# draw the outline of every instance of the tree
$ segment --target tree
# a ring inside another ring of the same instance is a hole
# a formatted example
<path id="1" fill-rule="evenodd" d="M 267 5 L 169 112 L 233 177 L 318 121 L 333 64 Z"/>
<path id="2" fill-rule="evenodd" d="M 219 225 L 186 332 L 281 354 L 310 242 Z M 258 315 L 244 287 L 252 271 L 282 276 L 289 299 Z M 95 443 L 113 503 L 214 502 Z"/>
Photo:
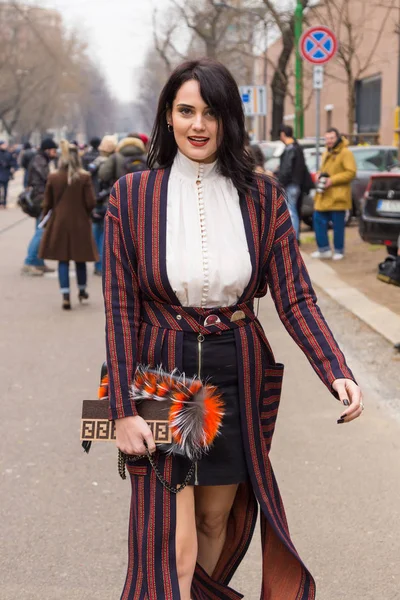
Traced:
<path id="1" fill-rule="evenodd" d="M 342 70 L 342 75 L 337 75 L 333 69 L 327 68 L 327 75 L 347 85 L 347 110 L 348 134 L 352 134 L 354 130 L 356 106 L 356 82 L 361 79 L 379 57 L 378 50 L 381 39 L 387 29 L 388 20 L 396 13 L 397 19 L 398 5 L 398 0 L 382 0 L 378 2 L 366 2 L 362 0 L 324 0 L 321 4 L 313 9 L 313 14 L 335 31 L 339 39 L 339 46 L 336 59 Z M 367 37 L 369 50 L 363 57 L 359 50 Z"/>
<path id="2" fill-rule="evenodd" d="M 140 110 L 140 117 L 145 131 L 151 131 L 157 109 L 158 99 L 162 88 L 171 72 L 166 72 L 165 63 L 155 48 L 150 48 L 147 53 L 140 77 L 140 94 L 138 99 L 138 103 Z"/>
<path id="3" fill-rule="evenodd" d="M 87 138 L 89 139 L 95 136 L 100 136 L 104 133 L 113 131 L 115 118 L 115 102 L 110 93 L 104 77 L 95 64 L 87 59 L 83 71 L 83 75 L 86 82 L 85 91 L 85 95 L 81 99 L 81 106 L 82 122 Z"/>
<path id="4" fill-rule="evenodd" d="M 28 140 L 34 130 L 44 134 L 47 130 L 64 128 L 64 130 L 74 132 L 82 131 L 82 125 L 88 134 L 101 133 L 106 129 L 111 119 L 113 102 L 103 77 L 86 53 L 86 44 L 73 32 L 66 32 L 59 12 L 20 4 L 16 1 L 0 3 L 0 20 L 2 24 L 3 49 L 0 61 L 0 121 L 8 135 Z"/>
<path id="5" fill-rule="evenodd" d="M 273 0 L 262 0 L 279 33 L 281 38 L 281 49 L 277 61 L 273 66 L 274 72 L 271 83 L 272 101 L 272 130 L 271 135 L 273 139 L 279 139 L 279 126 L 282 124 L 285 110 L 285 100 L 288 94 L 289 86 L 289 70 L 291 57 L 294 49 L 295 36 L 294 32 L 295 18 L 293 1 L 288 7 L 288 3 L 278 3 Z M 310 0 L 300 0 L 304 9 L 310 5 Z"/>
<path id="6" fill-rule="evenodd" d="M 185 58 L 204 56 L 217 59 L 224 63 L 232 72 L 239 84 L 253 83 L 254 74 L 255 44 L 257 33 L 265 8 L 261 0 L 242 0 L 238 9 L 234 0 L 229 3 L 213 0 L 171 0 L 171 9 L 162 13 L 162 24 L 160 28 L 160 19 L 153 19 L 155 47 L 169 74 L 176 64 Z"/>

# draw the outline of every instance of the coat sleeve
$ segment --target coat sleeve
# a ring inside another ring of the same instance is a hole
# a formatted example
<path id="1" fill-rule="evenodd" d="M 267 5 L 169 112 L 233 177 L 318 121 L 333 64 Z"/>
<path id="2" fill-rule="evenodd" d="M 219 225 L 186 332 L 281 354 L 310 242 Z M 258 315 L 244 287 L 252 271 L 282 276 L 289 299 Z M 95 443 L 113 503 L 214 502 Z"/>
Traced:
<path id="1" fill-rule="evenodd" d="M 357 168 L 354 156 L 351 151 L 347 149 L 343 151 L 343 160 L 342 158 L 343 169 L 340 173 L 330 176 L 331 181 L 333 186 L 337 185 L 348 184 L 355 178 L 357 172 Z"/>
<path id="2" fill-rule="evenodd" d="M 137 360 L 137 343 L 140 320 L 140 299 L 137 272 L 136 254 L 132 237 L 129 233 L 129 226 L 126 207 L 127 203 L 127 192 L 125 182 L 117 182 L 110 196 L 109 206 L 105 221 L 105 228 L 103 258 L 104 263 L 103 274 L 103 292 L 105 305 L 106 327 L 106 348 L 109 379 L 110 419 L 115 419 L 136 415 L 137 411 L 135 405 L 130 399 L 129 389 L 132 382 Z"/>
<path id="3" fill-rule="evenodd" d="M 52 179 L 50 176 L 47 182 L 45 190 L 43 203 L 42 214 L 44 216 L 51 210 L 53 209 L 54 205 L 54 191 L 53 186 Z"/>
<path id="4" fill-rule="evenodd" d="M 95 198 L 93 185 L 92 181 L 91 176 L 85 176 L 84 187 L 83 186 L 84 195 L 84 199 L 85 205 L 89 215 L 93 209 L 96 205 L 96 200 Z"/>
<path id="5" fill-rule="evenodd" d="M 116 159 L 114 154 L 113 154 L 107 158 L 107 160 L 100 164 L 98 173 L 99 179 L 105 183 L 109 183 L 110 182 L 114 183 L 116 179 L 115 175 L 116 165 Z"/>
<path id="6" fill-rule="evenodd" d="M 332 393 L 337 397 L 332 388 L 332 383 L 339 378 L 348 378 L 354 380 L 353 375 L 346 363 L 345 358 L 323 316 L 317 304 L 317 299 L 308 273 L 299 250 L 295 234 L 283 195 L 279 195 L 277 202 L 277 214 L 275 236 L 266 267 L 266 275 L 269 288 L 280 319 L 288 332 L 304 353 L 319 377 Z"/>

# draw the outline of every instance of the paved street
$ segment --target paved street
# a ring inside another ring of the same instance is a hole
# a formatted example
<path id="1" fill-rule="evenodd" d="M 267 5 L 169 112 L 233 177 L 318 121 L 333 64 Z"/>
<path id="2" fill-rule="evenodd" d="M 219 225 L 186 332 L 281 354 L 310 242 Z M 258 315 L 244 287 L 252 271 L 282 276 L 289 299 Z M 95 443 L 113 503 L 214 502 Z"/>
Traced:
<path id="1" fill-rule="evenodd" d="M 118 600 L 126 569 L 129 484 L 118 478 L 115 449 L 110 445 L 96 445 L 89 456 L 82 455 L 79 438 L 81 399 L 94 397 L 104 351 L 101 282 L 92 276 L 89 283 L 90 303 L 86 306 L 78 306 L 77 291 L 72 293 L 73 311 L 62 312 L 56 277 L 26 278 L 19 273 L 33 228 L 33 220 L 23 218 L 17 208 L 0 213 L 1 334 L 0 341 L 1 418 L 0 459 L 0 516 L 2 533 L 0 540 L 0 600 Z M 286 376 L 272 459 L 287 510 L 291 532 L 300 553 L 316 577 L 319 600 L 395 600 L 400 598 L 400 400 L 374 373 L 365 359 L 368 332 L 351 335 L 355 319 L 323 298 L 324 311 L 335 319 L 330 324 L 348 351 L 348 360 L 365 391 L 366 412 L 358 422 L 343 427 L 336 424 L 341 408 L 327 392 L 282 327 L 269 300 L 261 302 L 261 317 L 278 359 L 286 364 Z M 259 599 L 260 550 L 257 536 L 233 584 L 249 600 Z"/>

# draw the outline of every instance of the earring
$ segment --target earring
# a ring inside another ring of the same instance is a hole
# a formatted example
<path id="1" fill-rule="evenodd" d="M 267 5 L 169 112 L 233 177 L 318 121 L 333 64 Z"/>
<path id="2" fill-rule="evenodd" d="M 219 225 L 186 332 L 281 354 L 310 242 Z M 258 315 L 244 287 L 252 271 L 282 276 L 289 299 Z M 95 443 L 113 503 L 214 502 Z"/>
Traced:
<path id="1" fill-rule="evenodd" d="M 172 124 L 169 123 L 167 124 L 168 132 L 172 133 L 173 132 L 173 128 Z"/>

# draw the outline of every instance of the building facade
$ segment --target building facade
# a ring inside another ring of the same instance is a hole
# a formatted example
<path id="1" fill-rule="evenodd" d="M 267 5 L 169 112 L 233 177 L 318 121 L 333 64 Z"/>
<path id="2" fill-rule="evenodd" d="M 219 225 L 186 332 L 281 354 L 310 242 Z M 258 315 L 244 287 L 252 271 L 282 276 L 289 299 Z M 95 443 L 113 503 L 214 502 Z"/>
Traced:
<path id="1" fill-rule="evenodd" d="M 397 141 L 394 130 L 398 125 L 396 119 L 396 108 L 399 103 L 399 29 L 400 23 L 398 3 L 389 1 L 385 3 L 370 3 L 365 0 L 332 0 L 330 10 L 321 2 L 306 14 L 308 26 L 322 24 L 333 29 L 339 38 L 340 49 L 336 56 L 325 68 L 324 85 L 321 95 L 321 131 L 333 125 L 346 135 L 357 134 L 366 141 L 390 144 Z M 314 136 L 316 131 L 316 118 L 315 95 L 312 89 L 312 67 L 305 62 L 303 81 L 305 136 Z M 268 50 L 268 69 L 267 78 L 269 98 L 268 132 L 271 128 L 271 92 L 270 85 L 273 73 L 282 46 L 279 38 Z M 289 66 L 289 89 L 285 104 L 285 123 L 294 124 L 294 55 Z M 255 65 L 257 83 L 264 83 L 264 56 L 260 56 Z M 257 134 L 260 140 L 260 121 L 254 123 Z"/>

